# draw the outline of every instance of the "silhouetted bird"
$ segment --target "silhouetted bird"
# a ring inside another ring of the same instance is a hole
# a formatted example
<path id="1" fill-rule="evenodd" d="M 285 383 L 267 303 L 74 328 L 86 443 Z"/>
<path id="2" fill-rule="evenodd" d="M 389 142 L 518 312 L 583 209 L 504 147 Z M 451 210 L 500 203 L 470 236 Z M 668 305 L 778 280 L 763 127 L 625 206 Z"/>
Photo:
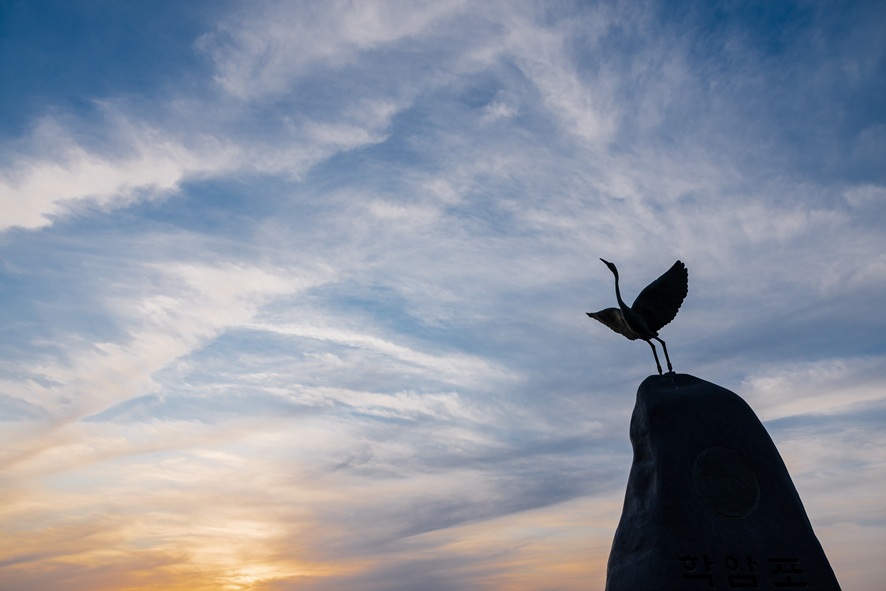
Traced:
<path id="1" fill-rule="evenodd" d="M 608 308 L 588 315 L 631 340 L 642 339 L 651 345 L 659 374 L 663 373 L 652 338 L 659 341 L 662 345 L 670 373 L 674 371 L 669 359 L 665 342 L 658 337 L 658 331 L 675 317 L 688 291 L 688 273 L 684 264 L 679 260 L 666 272 L 642 290 L 631 307 L 627 306 L 620 295 L 618 272 L 614 264 L 600 258 L 615 275 L 615 290 L 619 308 Z"/>

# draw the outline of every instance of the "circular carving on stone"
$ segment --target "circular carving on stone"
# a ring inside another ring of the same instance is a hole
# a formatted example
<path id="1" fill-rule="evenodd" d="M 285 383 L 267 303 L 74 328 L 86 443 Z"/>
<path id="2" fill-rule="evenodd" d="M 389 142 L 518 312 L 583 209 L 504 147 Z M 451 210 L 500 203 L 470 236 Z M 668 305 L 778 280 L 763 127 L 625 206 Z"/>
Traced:
<path id="1" fill-rule="evenodd" d="M 756 508 L 760 497 L 759 484 L 754 470 L 744 457 L 732 450 L 713 446 L 701 452 L 694 462 L 692 476 L 695 489 L 698 494 L 711 509 L 725 516 L 733 518 L 744 518 Z"/>

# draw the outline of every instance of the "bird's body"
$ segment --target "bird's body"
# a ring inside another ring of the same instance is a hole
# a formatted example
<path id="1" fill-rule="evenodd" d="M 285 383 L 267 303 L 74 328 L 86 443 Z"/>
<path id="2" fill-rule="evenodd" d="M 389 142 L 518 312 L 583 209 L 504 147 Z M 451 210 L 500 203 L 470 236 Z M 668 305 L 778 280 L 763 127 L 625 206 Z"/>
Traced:
<path id="1" fill-rule="evenodd" d="M 601 259 L 614 274 L 616 296 L 619 307 L 586 314 L 631 340 L 642 339 L 651 345 L 659 374 L 662 371 L 652 339 L 658 340 L 662 344 L 669 371 L 673 371 L 664 341 L 658 338 L 658 331 L 675 317 L 688 292 L 688 273 L 684 264 L 679 260 L 665 273 L 642 290 L 630 308 L 626 305 L 620 294 L 618 272 L 614 264 Z"/>

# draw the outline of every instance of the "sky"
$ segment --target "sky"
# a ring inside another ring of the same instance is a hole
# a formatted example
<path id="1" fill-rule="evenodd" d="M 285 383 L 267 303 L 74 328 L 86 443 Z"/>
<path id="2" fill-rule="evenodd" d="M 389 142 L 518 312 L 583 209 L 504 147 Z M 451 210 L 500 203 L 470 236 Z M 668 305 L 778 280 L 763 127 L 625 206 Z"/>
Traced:
<path id="1" fill-rule="evenodd" d="M 637 386 L 656 369 L 647 344 L 622 338 L 584 315 L 615 304 L 612 275 L 598 258 L 616 262 L 627 301 L 679 259 L 689 268 L 689 292 L 677 318 L 661 331 L 675 368 L 739 393 L 759 415 L 782 455 L 844 591 L 881 590 L 886 542 L 886 232 L 886 5 L 881 2 L 529 2 L 517 0 L 220 1 L 1 0 L 0 16 L 0 517 L 0 590 L 561 591 L 601 589 L 632 458 L 628 427 Z"/>

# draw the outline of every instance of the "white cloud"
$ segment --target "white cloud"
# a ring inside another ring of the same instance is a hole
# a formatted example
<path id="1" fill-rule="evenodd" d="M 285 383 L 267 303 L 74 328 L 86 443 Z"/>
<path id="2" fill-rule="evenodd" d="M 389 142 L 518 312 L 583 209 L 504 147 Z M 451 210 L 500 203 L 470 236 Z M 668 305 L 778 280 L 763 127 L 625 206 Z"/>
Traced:
<path id="1" fill-rule="evenodd" d="M 843 195 L 847 202 L 854 207 L 859 208 L 865 207 L 873 203 L 878 203 L 882 206 L 886 201 L 886 187 L 873 184 L 866 184 L 853 187 L 844 192 Z"/>
<path id="2" fill-rule="evenodd" d="M 484 106 L 484 113 L 482 119 L 486 122 L 491 122 L 501 118 L 510 118 L 515 116 L 518 112 L 518 108 L 511 104 L 495 100 Z"/>
<path id="3" fill-rule="evenodd" d="M 125 332 L 123 337 L 111 342 L 96 342 L 87 347 L 78 339 L 72 345 L 75 349 L 67 352 L 68 361 L 48 360 L 33 370 L 50 381 L 50 385 L 12 382 L 7 384 L 7 391 L 41 403 L 51 416 L 70 420 L 94 413 L 125 400 L 153 393 L 158 388 L 152 376 L 174 361 L 205 345 L 228 329 L 246 324 L 260 309 L 262 305 L 274 297 L 298 292 L 323 281 L 323 274 L 286 269 L 264 269 L 237 264 L 204 265 L 176 262 L 165 265 L 147 265 L 142 268 L 143 276 L 132 282 L 109 287 L 108 306 Z"/>
<path id="4" fill-rule="evenodd" d="M 359 53 L 432 31 L 435 23 L 452 15 L 464 4 L 463 0 L 422 2 L 402 0 L 372 0 L 357 2 L 338 0 L 332 2 L 270 2 L 259 6 L 253 4 L 219 27 L 219 31 L 203 36 L 197 46 L 212 55 L 217 67 L 216 79 L 226 91 L 243 100 L 254 100 L 263 96 L 286 93 L 295 79 L 314 66 L 339 68 L 353 60 Z"/>
<path id="5" fill-rule="evenodd" d="M 772 420 L 790 416 L 808 414 L 837 414 L 858 403 L 885 399 L 884 376 L 882 370 L 886 362 L 882 356 L 850 359 L 830 359 L 771 368 L 744 378 L 739 391 L 758 412 L 762 420 Z"/>
<path id="6" fill-rule="evenodd" d="M 482 358 L 456 353 L 434 355 L 418 351 L 373 335 L 344 329 L 321 325 L 279 324 L 249 323 L 245 327 L 279 334 L 326 341 L 382 356 L 401 365 L 396 370 L 400 372 L 409 372 L 409 366 L 420 368 L 423 379 L 439 380 L 453 384 L 475 386 L 490 380 L 514 380 L 516 376 Z"/>
<path id="7" fill-rule="evenodd" d="M 237 153 L 236 149 L 209 138 L 198 139 L 198 148 L 189 148 L 160 130 L 124 122 L 111 132 L 123 136 L 119 148 L 122 154 L 101 154 L 79 145 L 66 130 L 50 119 L 45 119 L 31 137 L 33 155 L 20 157 L 4 170 L 0 170 L 0 231 L 13 227 L 36 228 L 49 225 L 53 216 L 59 215 L 76 206 L 77 202 L 86 201 L 102 207 L 125 205 L 136 199 L 153 198 L 175 190 L 183 179 L 216 172 L 230 165 Z"/>
<path id="8" fill-rule="evenodd" d="M 612 138 L 618 124 L 619 113 L 611 103 L 611 85 L 604 77 L 595 81 L 598 86 L 592 87 L 584 84 L 579 77 L 573 62 L 564 55 L 564 35 L 534 30 L 532 34 L 525 37 L 535 43 L 525 42 L 516 48 L 519 62 L 522 68 L 543 95 L 547 107 L 561 119 L 563 129 L 595 144 L 604 143 Z"/>
<path id="9" fill-rule="evenodd" d="M 285 133 L 272 142 L 226 132 L 215 123 L 202 123 L 217 130 L 212 135 L 190 127 L 185 123 L 179 128 L 162 129 L 132 121 L 117 110 L 95 127 L 112 147 L 101 150 L 86 146 L 74 136 L 70 130 L 51 118 L 45 118 L 26 140 L 27 150 L 0 171 L 0 232 L 13 227 L 33 229 L 51 225 L 53 220 L 86 205 L 106 209 L 125 207 L 133 202 L 161 198 L 178 191 L 183 181 L 217 177 L 246 170 L 299 177 L 313 166 L 336 153 L 383 141 L 391 118 L 398 109 L 397 104 L 388 101 L 360 100 L 330 121 L 283 122 Z M 187 111 L 176 116 L 183 121 L 189 119 Z"/>

